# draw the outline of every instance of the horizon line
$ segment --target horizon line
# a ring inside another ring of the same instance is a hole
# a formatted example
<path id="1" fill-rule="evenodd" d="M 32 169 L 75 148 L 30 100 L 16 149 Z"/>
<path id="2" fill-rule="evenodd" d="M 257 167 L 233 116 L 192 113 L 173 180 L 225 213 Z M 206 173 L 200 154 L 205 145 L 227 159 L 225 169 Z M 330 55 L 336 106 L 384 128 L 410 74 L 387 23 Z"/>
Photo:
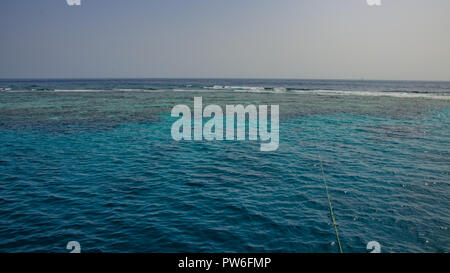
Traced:
<path id="1" fill-rule="evenodd" d="M 0 76 L 0 81 L 15 80 L 178 80 L 244 80 L 307 80 L 340 81 L 352 81 L 393 82 L 446 82 L 444 83 L 450 82 L 450 80 L 426 80 L 394 79 L 373 79 L 359 78 L 361 79 L 353 78 L 291 78 L 285 77 L 287 78 L 279 77 L 281 78 L 258 77 L 191 77 L 52 77 L 21 77 L 1 78 Z"/>

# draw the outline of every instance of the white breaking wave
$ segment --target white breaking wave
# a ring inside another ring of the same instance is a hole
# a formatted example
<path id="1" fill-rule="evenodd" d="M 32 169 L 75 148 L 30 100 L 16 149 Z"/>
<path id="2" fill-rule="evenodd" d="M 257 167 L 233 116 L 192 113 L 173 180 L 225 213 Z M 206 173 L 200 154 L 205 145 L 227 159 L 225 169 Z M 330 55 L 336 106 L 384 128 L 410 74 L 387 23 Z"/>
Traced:
<path id="1" fill-rule="evenodd" d="M 160 89 L 161 90 L 148 89 L 140 88 L 142 89 L 137 88 L 139 89 L 116 88 L 118 89 L 113 89 L 113 91 L 126 92 L 163 92 L 168 90 Z M 109 91 L 108 89 L 107 91 Z"/>
<path id="2" fill-rule="evenodd" d="M 450 100 L 450 95 L 437 94 L 427 93 L 417 93 L 401 92 L 397 92 L 365 91 L 355 91 L 333 90 L 307 90 L 309 91 L 301 90 L 295 90 L 291 92 L 302 94 L 306 94 L 331 95 L 357 96 L 373 96 L 377 97 L 380 96 L 384 96 L 400 98 L 422 98 L 431 99 Z"/>
<path id="3" fill-rule="evenodd" d="M 52 92 L 101 92 L 102 90 L 85 89 L 72 89 L 74 90 L 68 89 L 56 89 L 53 91 L 49 91 Z"/>
<path id="4" fill-rule="evenodd" d="M 166 90 L 158 90 L 138 89 L 123 89 L 117 88 L 119 89 L 111 89 L 113 90 L 106 89 L 102 90 L 98 89 L 56 89 L 53 91 L 49 91 L 52 92 L 109 92 L 113 91 L 124 92 L 162 92 Z"/>
<path id="5" fill-rule="evenodd" d="M 264 87 L 254 86 L 225 86 L 215 85 L 212 87 L 203 87 L 206 89 L 222 90 L 239 91 L 252 91 L 256 92 L 263 91 L 266 89 Z"/>
<path id="6" fill-rule="evenodd" d="M 145 90 L 143 89 L 124 89 L 118 88 L 120 89 L 113 89 L 113 91 L 117 91 L 128 92 L 143 91 Z"/>
<path id="7" fill-rule="evenodd" d="M 204 87 L 205 89 L 210 90 L 225 90 L 238 92 L 261 93 L 289 93 L 306 94 L 329 95 L 366 96 L 370 96 L 374 97 L 379 96 L 384 96 L 402 98 L 422 98 L 431 99 L 450 100 L 450 95 L 441 94 L 425 93 L 397 92 L 387 91 L 362 91 L 340 90 L 295 90 L 289 91 L 283 87 L 267 88 L 256 86 L 224 86 L 217 85 L 210 87 Z"/>
<path id="8" fill-rule="evenodd" d="M 210 90 L 198 89 L 183 89 L 175 88 L 177 89 L 172 89 L 172 91 L 177 92 L 210 92 Z"/>
<path id="9" fill-rule="evenodd" d="M 340 90 L 288 90 L 283 87 L 268 88 L 256 86 L 226 86 L 214 85 L 216 86 L 203 87 L 203 89 L 185 89 L 181 88 L 169 89 L 158 89 L 154 90 L 150 89 L 137 89 L 119 88 L 111 90 L 87 89 L 66 89 L 44 90 L 38 90 L 34 89 L 30 90 L 13 90 L 10 88 L 0 88 L 0 91 L 7 92 L 35 92 L 33 91 L 46 92 L 93 92 L 117 91 L 126 92 L 165 92 L 169 91 L 182 92 L 212 92 L 212 90 L 217 90 L 238 92 L 259 93 L 290 94 L 309 94 L 329 96 L 359 96 L 380 97 L 411 98 L 446 100 L 450 100 L 450 94 L 436 93 L 422 93 L 404 92 L 382 91 L 362 91 Z"/>
<path id="10" fill-rule="evenodd" d="M 278 87 L 273 89 L 274 93 L 284 93 L 288 90 L 286 88 L 282 87 Z"/>
<path id="11" fill-rule="evenodd" d="M 362 91 L 340 90 L 296 90 L 288 91 L 285 87 L 266 88 L 262 87 L 240 86 L 222 86 L 216 85 L 212 87 L 205 87 L 206 89 L 223 90 L 228 90 L 238 92 L 263 93 L 286 93 L 309 94 L 325 95 L 360 96 L 371 96 L 373 97 L 384 96 L 400 98 L 422 98 L 429 99 L 450 100 L 450 95 L 443 94 L 429 93 L 396 92 L 390 91 Z"/>

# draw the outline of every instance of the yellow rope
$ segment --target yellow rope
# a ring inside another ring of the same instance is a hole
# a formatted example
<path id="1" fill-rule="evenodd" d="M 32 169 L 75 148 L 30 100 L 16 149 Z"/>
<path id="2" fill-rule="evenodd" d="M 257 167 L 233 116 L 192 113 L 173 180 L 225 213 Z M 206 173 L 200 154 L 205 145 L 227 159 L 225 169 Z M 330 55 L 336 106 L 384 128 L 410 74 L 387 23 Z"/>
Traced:
<path id="1" fill-rule="evenodd" d="M 322 161 L 320 158 L 320 163 L 323 179 L 325 186 L 327 196 L 328 200 L 331 217 L 332 223 L 334 227 L 335 232 L 339 248 L 340 253 L 344 253 L 343 252 L 339 236 L 337 228 L 337 226 L 334 215 L 331 201 L 330 197 L 326 180 L 322 163 Z"/>

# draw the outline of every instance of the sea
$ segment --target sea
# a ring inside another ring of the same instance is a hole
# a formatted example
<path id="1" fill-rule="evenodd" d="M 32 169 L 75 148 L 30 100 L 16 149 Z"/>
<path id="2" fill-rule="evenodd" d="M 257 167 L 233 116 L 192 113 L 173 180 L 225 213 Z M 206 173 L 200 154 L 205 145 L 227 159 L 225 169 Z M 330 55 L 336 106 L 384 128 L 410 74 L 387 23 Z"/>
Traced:
<path id="1" fill-rule="evenodd" d="M 71 241 L 78 241 L 82 252 L 202 252 L 228 252 L 335 253 L 339 251 L 325 187 L 326 181 L 343 251 L 347 253 L 366 253 L 369 241 L 378 242 L 382 253 L 403 252 L 450 252 L 450 82 L 342 80 L 244 79 L 2 79 L 0 85 L 0 252 L 69 252 L 66 245 Z M 202 97 L 203 105 L 279 105 L 279 149 L 262 153 L 259 141 L 175 141 L 171 136 L 171 126 L 178 119 L 171 116 L 171 109 L 178 104 L 193 105 L 194 97 Z"/>

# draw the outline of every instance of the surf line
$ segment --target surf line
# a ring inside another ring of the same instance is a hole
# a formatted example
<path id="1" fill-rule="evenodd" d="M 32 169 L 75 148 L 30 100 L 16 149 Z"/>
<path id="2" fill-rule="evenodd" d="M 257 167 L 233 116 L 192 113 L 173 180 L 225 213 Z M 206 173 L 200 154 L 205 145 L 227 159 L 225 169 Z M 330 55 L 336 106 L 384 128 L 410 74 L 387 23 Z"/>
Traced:
<path id="1" fill-rule="evenodd" d="M 326 193 L 328 200 L 330 213 L 332 222 L 336 236 L 339 249 L 339 252 L 342 253 L 344 253 L 343 252 L 338 231 L 337 229 L 337 225 L 333 211 L 333 209 L 329 193 L 328 188 L 327 182 L 325 176 L 322 161 L 320 157 L 320 164 L 323 180 L 325 187 Z"/>

